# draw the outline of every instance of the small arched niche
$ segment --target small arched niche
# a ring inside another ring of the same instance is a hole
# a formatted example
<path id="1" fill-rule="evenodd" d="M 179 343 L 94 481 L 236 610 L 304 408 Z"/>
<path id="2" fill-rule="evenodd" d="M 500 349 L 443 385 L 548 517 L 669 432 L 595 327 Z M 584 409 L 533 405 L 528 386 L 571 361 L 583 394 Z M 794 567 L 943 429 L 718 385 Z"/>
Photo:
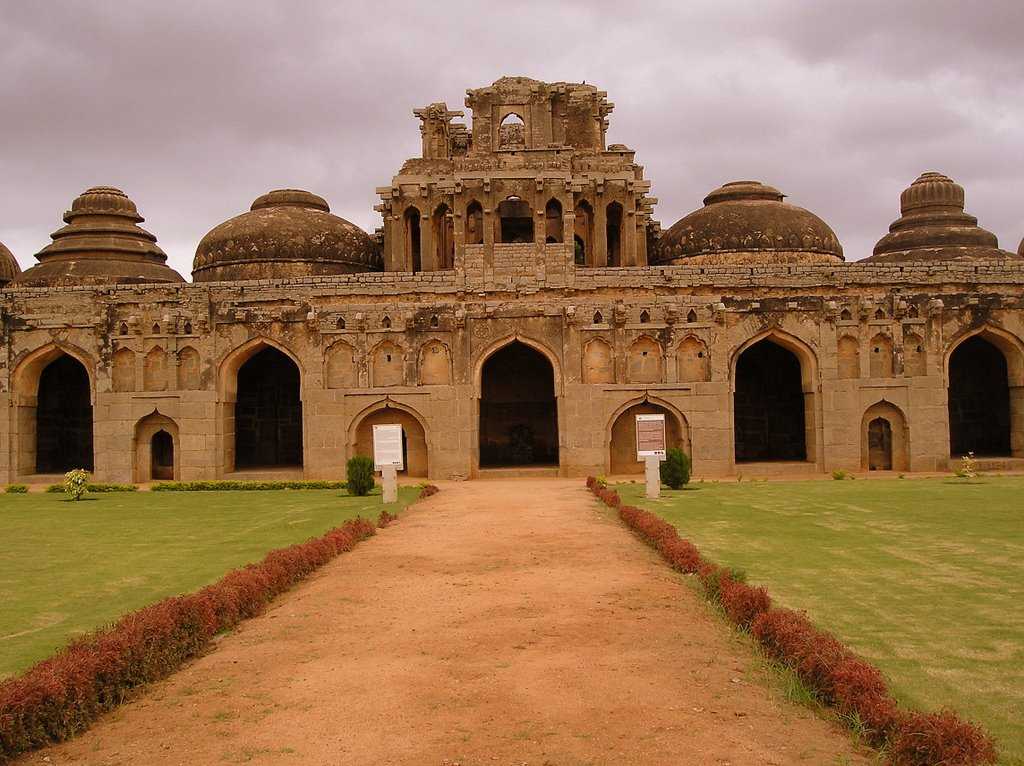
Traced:
<path id="1" fill-rule="evenodd" d="M 396 345 L 388 340 L 379 344 L 374 350 L 371 357 L 371 386 L 376 387 L 381 387 L 402 385 L 404 381 L 403 356 L 402 350 Z"/>
<path id="2" fill-rule="evenodd" d="M 701 340 L 693 336 L 689 336 L 679 344 L 676 355 L 678 378 L 679 382 L 707 382 L 710 378 L 710 367 L 707 347 Z"/>
<path id="3" fill-rule="evenodd" d="M 582 375 L 584 383 L 615 383 L 614 357 L 611 345 L 601 338 L 593 338 L 586 343 L 584 347 L 582 365 Z"/>
<path id="4" fill-rule="evenodd" d="M 882 401 L 873 405 L 866 410 L 862 419 L 861 434 L 861 466 L 863 470 L 873 471 L 882 470 L 904 471 L 909 469 L 909 438 L 906 420 L 901 410 L 890 402 Z"/>
<path id="5" fill-rule="evenodd" d="M 174 480 L 180 480 L 179 459 L 179 430 L 175 421 L 156 410 L 136 422 L 134 439 L 135 455 L 133 476 L 135 482 Z"/>
<path id="6" fill-rule="evenodd" d="M 855 337 L 848 335 L 843 335 L 837 343 L 837 370 L 839 379 L 858 379 L 860 375 L 860 354 L 859 343 Z"/>
<path id="7" fill-rule="evenodd" d="M 891 339 L 883 333 L 879 333 L 872 338 L 870 352 L 870 378 L 888 378 L 893 376 L 893 348 Z"/>
<path id="8" fill-rule="evenodd" d="M 660 344 L 649 336 L 641 336 L 630 345 L 627 356 L 627 375 L 629 383 L 658 383 L 663 381 L 663 375 L 662 349 Z"/>
<path id="9" fill-rule="evenodd" d="M 434 340 L 425 343 L 420 352 L 419 367 L 420 385 L 451 385 L 451 356 L 447 346 L 440 341 Z"/>

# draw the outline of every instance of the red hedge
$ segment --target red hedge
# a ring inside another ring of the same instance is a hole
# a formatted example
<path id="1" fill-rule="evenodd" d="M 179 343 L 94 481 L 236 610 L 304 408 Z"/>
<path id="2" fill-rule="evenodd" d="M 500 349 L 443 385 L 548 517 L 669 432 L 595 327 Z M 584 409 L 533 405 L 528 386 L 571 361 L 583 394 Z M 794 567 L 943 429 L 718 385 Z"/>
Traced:
<path id="1" fill-rule="evenodd" d="M 676 571 L 698 575 L 707 598 L 720 604 L 731 622 L 743 629 L 748 629 L 768 655 L 792 668 L 800 678 L 820 699 L 857 724 L 872 745 L 886 749 L 893 766 L 970 766 L 993 763 L 997 757 L 992 739 L 979 727 L 964 721 L 951 711 L 930 714 L 900 711 L 890 693 L 880 670 L 861 659 L 831 634 L 819 630 L 802 614 L 772 606 L 767 590 L 735 580 L 730 571 L 703 559 L 692 542 L 680 538 L 675 527 L 649 511 L 624 504 L 614 490 L 604 487 L 593 477 L 587 477 L 587 487 L 608 506 L 616 508 L 622 521 L 663 556 Z"/>
<path id="2" fill-rule="evenodd" d="M 327 561 L 375 533 L 373 523 L 358 518 L 308 542 L 269 552 L 262 562 L 229 572 L 218 582 L 186 596 L 168 598 L 122 617 L 113 627 L 96 632 L 74 642 L 54 656 L 35 665 L 19 677 L 0 682 L 0 763 L 27 750 L 65 739 L 81 731 L 104 712 L 120 704 L 137 687 L 169 675 L 184 662 L 200 654 L 214 634 L 235 626 L 239 621 L 257 614 L 277 595 L 295 584 Z"/>

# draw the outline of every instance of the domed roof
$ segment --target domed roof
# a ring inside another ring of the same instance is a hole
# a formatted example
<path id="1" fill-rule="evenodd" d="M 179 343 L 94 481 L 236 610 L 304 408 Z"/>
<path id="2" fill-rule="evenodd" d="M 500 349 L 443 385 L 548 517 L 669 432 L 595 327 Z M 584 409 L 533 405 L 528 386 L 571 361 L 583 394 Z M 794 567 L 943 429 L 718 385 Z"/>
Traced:
<path id="1" fill-rule="evenodd" d="M 19 265 L 11 252 L 7 247 L 0 243 L 0 287 L 2 287 L 19 275 L 21 272 Z"/>
<path id="2" fill-rule="evenodd" d="M 844 260 L 842 248 L 834 232 L 822 219 L 805 209 L 783 202 L 784 196 L 779 190 L 757 181 L 734 181 L 723 185 L 706 196 L 704 206 L 681 219 L 661 236 L 652 264 L 699 264 L 828 263 Z"/>
<path id="3" fill-rule="evenodd" d="M 303 190 L 283 189 L 269 192 L 256 199 L 248 212 L 230 219 L 211 230 L 198 245 L 193 267 L 194 281 L 227 281 L 343 274 L 379 270 L 382 264 L 376 243 L 366 232 L 346 220 L 331 214 L 328 204 L 322 197 Z"/>
<path id="4" fill-rule="evenodd" d="M 15 284 L 25 286 L 74 286 L 79 285 L 183 282 L 183 277 L 166 265 L 166 256 L 156 243 L 156 236 L 136 225 L 144 220 L 133 203 L 124 192 L 112 187 L 101 186 L 88 189 L 75 199 L 63 218 L 67 225 L 52 234 L 53 241 L 35 256 L 40 262 L 14 279 Z"/>
<path id="5" fill-rule="evenodd" d="M 939 172 L 925 172 L 901 194 L 901 217 L 891 224 L 889 231 L 874 247 L 873 255 L 866 260 L 874 262 L 937 261 L 965 259 L 1016 258 L 1015 254 L 999 249 L 996 235 L 977 226 L 977 218 L 965 213 L 964 188 Z"/>

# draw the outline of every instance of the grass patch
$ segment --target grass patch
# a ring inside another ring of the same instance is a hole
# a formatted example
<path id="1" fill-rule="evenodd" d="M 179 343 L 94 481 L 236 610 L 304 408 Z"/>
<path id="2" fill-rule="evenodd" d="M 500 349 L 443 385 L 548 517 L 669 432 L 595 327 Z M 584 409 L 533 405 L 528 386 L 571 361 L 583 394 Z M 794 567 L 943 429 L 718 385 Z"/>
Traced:
<path id="1" fill-rule="evenodd" d="M 657 502 L 644 499 L 642 484 L 616 486 L 625 503 L 646 507 L 672 523 L 708 557 L 721 564 L 745 570 L 753 584 L 765 585 L 779 605 L 806 610 L 813 622 L 830 631 L 886 673 L 898 699 L 911 706 L 929 711 L 947 705 L 985 726 L 1000 743 L 1003 764 L 1024 765 L 1024 513 L 1021 509 L 1024 479 L 1007 476 L 966 484 L 958 480 L 931 479 L 910 481 L 703 483 L 682 491 L 665 491 Z"/>
<path id="2" fill-rule="evenodd" d="M 374 522 L 383 508 L 395 513 L 417 497 L 418 487 L 401 487 L 398 502 L 384 507 L 378 494 L 354 498 L 334 490 L 177 493 L 117 493 L 91 497 L 92 502 L 71 503 L 60 495 L 40 493 L 15 496 L 0 501 L 0 604 L 0 677 L 14 674 L 53 653 L 70 638 L 113 622 L 121 615 L 171 595 L 191 592 L 220 578 L 228 570 L 259 560 L 270 550 L 307 540 L 360 515 Z"/>

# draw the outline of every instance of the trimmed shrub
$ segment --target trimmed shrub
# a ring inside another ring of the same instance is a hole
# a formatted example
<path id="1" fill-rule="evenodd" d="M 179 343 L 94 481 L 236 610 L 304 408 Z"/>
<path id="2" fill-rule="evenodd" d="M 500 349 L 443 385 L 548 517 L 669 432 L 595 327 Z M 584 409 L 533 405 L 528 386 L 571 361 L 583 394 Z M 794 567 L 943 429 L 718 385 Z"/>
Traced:
<path id="1" fill-rule="evenodd" d="M 746 585 L 743 571 L 721 567 L 702 558 L 693 543 L 679 537 L 677 530 L 654 513 L 632 506 L 622 505 L 617 494 L 589 476 L 586 486 L 607 505 L 617 508 L 620 519 L 643 540 L 656 549 L 675 570 L 697 574 L 708 599 L 721 605 L 728 619 L 742 629 L 748 629 L 767 654 L 791 669 L 822 703 L 832 705 L 871 745 L 886 750 L 894 766 L 978 766 L 994 763 L 996 756 L 994 743 L 980 727 L 962 720 L 952 710 L 929 714 L 899 711 L 880 670 L 858 657 L 830 633 L 818 630 L 802 613 L 772 607 L 767 590 Z"/>
<path id="2" fill-rule="evenodd" d="M 954 711 L 944 710 L 936 713 L 907 713 L 902 716 L 889 743 L 889 755 L 894 766 L 933 766 L 937 764 L 986 764 L 996 762 L 996 752 L 994 743 L 979 727 L 961 720 Z"/>
<path id="3" fill-rule="evenodd" d="M 689 456 L 679 448 L 669 448 L 666 453 L 666 459 L 660 463 L 660 479 L 661 483 L 676 491 L 690 482 L 691 464 Z"/>
<path id="4" fill-rule="evenodd" d="M 418 496 L 419 499 L 424 499 L 438 493 L 441 490 L 435 485 L 429 484 L 425 484 L 421 486 L 419 495 Z"/>
<path id="5" fill-rule="evenodd" d="M 368 456 L 356 455 L 349 459 L 347 463 L 347 484 L 349 493 L 356 496 L 364 496 L 370 493 L 375 485 L 373 460 Z"/>
<path id="6" fill-rule="evenodd" d="M 387 510 L 382 510 L 379 515 L 377 525 L 378 528 L 385 528 L 398 519 L 397 515 L 390 514 Z"/>
<path id="7" fill-rule="evenodd" d="M 20 494 L 27 493 L 28 489 L 27 485 L 21 484 L 10 484 L 5 488 L 5 493 L 10 494 Z"/>
<path id="8" fill-rule="evenodd" d="M 352 520 L 320 537 L 267 554 L 263 561 L 228 573 L 220 581 L 187 596 L 169 598 L 124 616 L 112 627 L 95 632 L 72 643 L 56 655 L 33 666 L 21 676 L 0 682 L 0 762 L 32 749 L 65 739 L 87 728 L 99 715 L 123 702 L 134 688 L 167 676 L 187 660 L 198 655 L 215 634 L 259 613 L 273 598 L 334 557 L 374 534 L 374 525 L 362 518 Z"/>

